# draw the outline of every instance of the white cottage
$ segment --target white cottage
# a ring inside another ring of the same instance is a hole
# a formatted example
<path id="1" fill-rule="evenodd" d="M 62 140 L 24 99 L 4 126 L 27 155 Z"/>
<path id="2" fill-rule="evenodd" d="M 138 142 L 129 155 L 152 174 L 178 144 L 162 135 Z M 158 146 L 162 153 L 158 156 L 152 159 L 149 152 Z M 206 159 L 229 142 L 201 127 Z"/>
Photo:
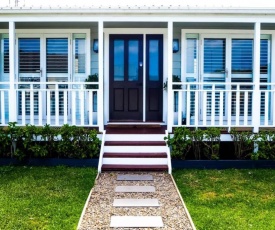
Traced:
<path id="1" fill-rule="evenodd" d="M 235 1 L 228 1 L 223 5 L 218 1 L 210 1 L 206 3 L 199 1 L 135 1 L 97 2 L 81 0 L 75 1 L 49 1 L 44 2 L 27 0 L 2 0 L 0 4 L 0 121 L 2 126 L 6 126 L 8 122 L 15 121 L 20 125 L 30 124 L 60 126 L 66 123 L 79 126 L 96 127 L 104 133 L 107 124 L 126 124 L 137 125 L 144 124 L 163 125 L 169 133 L 175 127 L 179 126 L 196 127 L 223 127 L 229 129 L 233 127 L 251 127 L 255 133 L 262 127 L 274 127 L 275 123 L 275 3 L 263 3 L 249 7 Z M 84 82 L 88 75 L 98 75 L 98 83 L 88 83 Z M 116 137 L 108 136 L 107 141 L 114 140 Z M 87 84 L 94 84 L 94 87 L 87 87 Z M 138 135 L 131 140 L 142 138 Z"/>

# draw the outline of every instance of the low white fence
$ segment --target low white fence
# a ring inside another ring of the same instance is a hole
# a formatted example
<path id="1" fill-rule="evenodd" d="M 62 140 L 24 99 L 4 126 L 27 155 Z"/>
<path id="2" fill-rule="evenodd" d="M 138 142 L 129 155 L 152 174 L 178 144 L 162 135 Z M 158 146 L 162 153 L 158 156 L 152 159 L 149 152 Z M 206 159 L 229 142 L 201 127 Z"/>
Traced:
<path id="1" fill-rule="evenodd" d="M 209 127 L 213 126 L 218 127 L 250 127 L 254 128 L 265 127 L 275 127 L 275 116 L 273 103 L 275 103 L 275 84 L 267 83 L 262 83 L 257 87 L 252 83 L 197 83 L 191 82 L 189 83 L 173 83 L 173 94 L 174 116 L 173 127 L 179 126 L 198 127 Z"/>
<path id="2" fill-rule="evenodd" d="M 98 98 L 98 83 L 68 82 L 19 82 L 14 85 L 14 89 L 10 89 L 10 85 L 7 83 L 0 83 L 0 121 L 2 126 L 6 126 L 10 118 L 10 108 L 11 106 L 15 107 L 16 115 L 13 114 L 13 119 L 15 116 L 18 125 L 24 125 L 29 124 L 42 126 L 43 125 L 48 124 L 52 126 L 59 126 L 66 124 L 81 126 L 98 126 L 97 100 Z M 87 85 L 93 85 L 93 89 L 88 89 Z M 9 100 L 13 97 L 13 101 Z M 15 95 L 11 95 L 12 92 Z"/>

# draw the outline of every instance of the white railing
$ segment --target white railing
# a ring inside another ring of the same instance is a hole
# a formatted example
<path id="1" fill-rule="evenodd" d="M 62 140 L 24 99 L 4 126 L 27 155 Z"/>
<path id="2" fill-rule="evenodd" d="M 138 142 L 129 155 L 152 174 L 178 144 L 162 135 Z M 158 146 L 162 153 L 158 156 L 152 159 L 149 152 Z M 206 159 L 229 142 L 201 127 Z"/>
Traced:
<path id="1" fill-rule="evenodd" d="M 275 83 L 261 83 L 259 88 L 257 90 L 253 83 L 209 83 L 197 83 L 191 82 L 189 83 L 173 83 L 174 88 L 173 93 L 174 116 L 173 127 L 181 126 L 194 127 L 209 127 L 213 126 L 218 127 L 228 127 L 229 129 L 233 127 L 251 127 L 255 130 L 260 127 L 271 127 L 275 126 L 275 108 L 273 105 L 275 102 Z M 260 112 L 260 121 L 253 119 L 253 115 L 256 112 Z M 252 100 L 256 97 L 260 97 L 260 100 Z"/>
<path id="2" fill-rule="evenodd" d="M 86 85 L 98 85 L 98 83 L 68 82 L 19 82 L 14 84 L 15 90 L 11 91 L 9 83 L 0 83 L 0 121 L 2 126 L 7 125 L 9 121 L 9 106 L 15 106 L 17 111 L 16 118 L 17 125 L 24 125 L 29 124 L 42 126 L 43 125 L 48 124 L 52 126 L 62 126 L 63 124 L 67 124 L 79 126 L 98 126 L 98 122 L 97 103 L 98 89 L 86 89 Z M 16 95 L 16 101 L 9 101 L 9 92 L 14 92 Z"/>

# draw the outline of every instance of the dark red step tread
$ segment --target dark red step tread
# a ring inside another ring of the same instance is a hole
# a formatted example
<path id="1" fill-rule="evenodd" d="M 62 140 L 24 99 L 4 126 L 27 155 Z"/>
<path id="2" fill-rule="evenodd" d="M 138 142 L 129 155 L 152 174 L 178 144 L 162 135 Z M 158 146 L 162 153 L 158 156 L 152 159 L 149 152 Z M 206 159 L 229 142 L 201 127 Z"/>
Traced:
<path id="1" fill-rule="evenodd" d="M 105 146 L 164 146 L 166 145 L 165 141 L 105 141 Z"/>
<path id="2" fill-rule="evenodd" d="M 117 165 L 103 164 L 102 167 L 102 171 L 164 171 L 168 170 L 168 166 L 166 165 Z"/>
<path id="3" fill-rule="evenodd" d="M 155 126 L 149 125 L 151 126 L 147 125 L 108 125 L 104 128 L 106 129 L 106 134 L 165 134 L 166 126 L 154 125 Z"/>
<path id="4" fill-rule="evenodd" d="M 119 153 L 105 152 L 103 156 L 105 158 L 167 158 L 167 154 L 165 152 L 147 153 Z"/>

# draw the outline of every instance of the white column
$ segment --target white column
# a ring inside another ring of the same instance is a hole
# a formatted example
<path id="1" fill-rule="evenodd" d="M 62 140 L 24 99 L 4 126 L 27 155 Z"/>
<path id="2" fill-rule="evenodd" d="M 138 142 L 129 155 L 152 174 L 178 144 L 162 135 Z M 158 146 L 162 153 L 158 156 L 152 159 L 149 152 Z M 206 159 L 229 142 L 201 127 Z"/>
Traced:
<path id="1" fill-rule="evenodd" d="M 97 99 L 98 100 L 97 104 L 98 106 L 97 111 L 99 131 L 103 131 L 104 129 L 104 100 L 103 89 L 104 85 L 103 76 L 103 38 L 103 21 L 99 21 L 98 24 L 98 69 L 99 87 Z"/>
<path id="2" fill-rule="evenodd" d="M 16 93 L 14 84 L 15 80 L 15 22 L 11 21 L 9 23 L 9 65 L 10 81 L 9 100 L 9 122 L 15 122 L 17 121 L 17 117 L 16 106 L 17 105 L 16 100 Z"/>
<path id="3" fill-rule="evenodd" d="M 253 81 L 254 85 L 252 111 L 252 118 L 253 132 L 256 133 L 259 131 L 260 121 L 260 105 L 261 101 L 260 94 L 260 44 L 261 26 L 259 22 L 256 22 L 254 26 L 254 39 L 253 68 Z"/>
<path id="4" fill-rule="evenodd" d="M 174 22 L 170 21 L 168 23 L 168 28 L 167 47 L 168 51 L 167 52 L 167 75 L 168 79 L 167 81 L 168 85 L 167 89 L 168 97 L 167 102 L 168 100 L 167 111 L 167 128 L 168 132 L 172 132 L 172 130 L 174 115 L 173 117 L 174 111 L 174 107 L 173 109 L 174 104 L 173 99 L 172 84 L 173 64 L 173 46 L 172 48 L 173 40 L 173 23 Z"/>

